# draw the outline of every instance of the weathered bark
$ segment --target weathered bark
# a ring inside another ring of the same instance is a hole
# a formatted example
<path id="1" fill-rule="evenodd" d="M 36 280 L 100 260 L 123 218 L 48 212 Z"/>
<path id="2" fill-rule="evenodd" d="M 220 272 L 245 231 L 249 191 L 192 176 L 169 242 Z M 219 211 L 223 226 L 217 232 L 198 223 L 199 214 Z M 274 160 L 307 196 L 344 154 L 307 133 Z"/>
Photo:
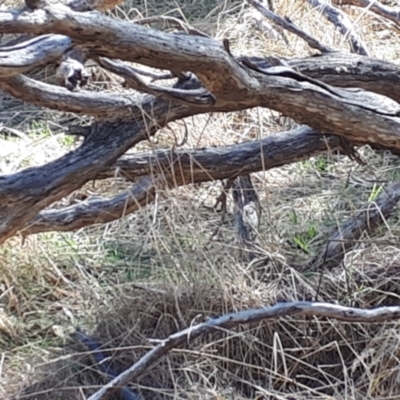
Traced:
<path id="1" fill-rule="evenodd" d="M 300 59 L 287 60 L 288 64 L 306 75 L 332 85 L 343 87 L 357 87 L 389 97 L 400 103 L 400 67 L 392 63 L 380 60 L 352 54 L 336 53 Z M 115 93 L 102 93 L 101 96 L 97 93 L 86 91 L 78 93 L 72 93 L 62 88 L 33 80 L 24 76 L 19 76 L 5 80 L 0 80 L 0 88 L 8 92 L 14 96 L 32 104 L 55 109 L 100 117 L 108 118 L 129 118 L 132 114 L 132 108 L 144 101 L 143 96 L 128 96 Z M 270 64 L 266 61 L 260 59 L 251 61 L 261 68 L 268 68 Z M 240 109 L 238 104 L 235 109 Z"/>
<path id="2" fill-rule="evenodd" d="M 72 41 L 69 37 L 61 35 L 44 35 L 13 45 L 0 47 L 0 78 L 15 76 L 33 69 L 38 66 L 53 62 L 62 57 L 64 53 L 72 48 Z"/>
<path id="3" fill-rule="evenodd" d="M 131 180 L 141 179 L 128 191 L 112 198 L 89 198 L 81 203 L 60 209 L 43 210 L 36 216 L 21 230 L 21 234 L 25 236 L 35 233 L 50 231 L 68 231 L 81 228 L 90 224 L 110 222 L 134 211 L 152 201 L 157 187 L 166 187 L 173 188 L 178 186 L 217 180 L 228 179 L 237 175 L 271 169 L 291 163 L 307 159 L 325 152 L 338 150 L 340 142 L 337 136 L 328 136 L 323 138 L 316 132 L 307 127 L 302 127 L 295 130 L 267 136 L 259 142 L 255 141 L 218 148 L 186 150 L 163 150 L 122 157 L 115 164 L 100 171 L 95 178 L 100 179 L 110 178 L 119 175 Z"/>
<path id="4" fill-rule="evenodd" d="M 356 54 L 336 53 L 317 55 L 313 57 L 288 60 L 290 67 L 297 68 L 304 74 L 329 84 L 341 87 L 357 87 L 389 97 L 400 103 L 400 68 L 394 64 L 383 60 L 362 56 Z"/>
<path id="5" fill-rule="evenodd" d="M 0 243 L 16 233 L 19 229 L 33 218 L 38 212 L 82 186 L 87 182 L 95 178 L 98 171 L 111 164 L 132 146 L 151 135 L 161 126 L 165 125 L 166 119 L 171 120 L 187 116 L 185 108 L 176 107 L 174 111 L 169 110 L 168 104 L 160 100 L 148 99 L 147 103 L 142 104 L 143 110 L 137 110 L 136 118 L 132 118 L 133 122 L 112 122 L 93 125 L 93 130 L 82 146 L 60 158 L 40 167 L 30 168 L 12 175 L 0 175 Z M 132 117 L 136 116 L 132 112 Z"/>

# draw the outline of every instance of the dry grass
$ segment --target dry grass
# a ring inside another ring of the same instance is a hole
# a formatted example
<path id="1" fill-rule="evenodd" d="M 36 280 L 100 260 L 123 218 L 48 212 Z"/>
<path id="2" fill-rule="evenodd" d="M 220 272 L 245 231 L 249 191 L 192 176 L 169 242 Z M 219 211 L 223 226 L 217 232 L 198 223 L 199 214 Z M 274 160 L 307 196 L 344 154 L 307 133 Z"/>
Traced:
<path id="1" fill-rule="evenodd" d="M 369 165 L 361 168 L 344 157 L 331 154 L 263 173 L 254 175 L 264 209 L 259 244 L 259 260 L 256 265 L 241 264 L 236 256 L 232 215 L 222 224 L 220 216 L 209 210 L 219 192 L 219 183 L 170 190 L 159 194 L 155 203 L 119 221 L 66 234 L 45 234 L 29 237 L 23 246 L 16 237 L 0 249 L 0 398 L 10 398 L 18 392 L 19 398 L 32 400 L 78 399 L 78 387 L 88 394 L 105 382 L 83 349 L 71 342 L 68 335 L 77 325 L 82 327 L 106 344 L 117 370 L 123 370 L 151 347 L 150 339 L 159 339 L 199 321 L 231 311 L 268 305 L 278 301 L 312 299 L 317 295 L 320 274 L 297 271 L 293 268 L 319 250 L 330 232 L 377 195 L 383 183 L 399 180 L 400 163 L 398 158 L 364 147 L 360 152 Z M 374 325 L 346 324 L 333 321 L 293 319 L 247 326 L 199 339 L 188 348 L 175 350 L 135 383 L 145 399 L 329 399 L 394 399 L 400 396 L 399 334 L 396 323 Z M 343 268 L 324 273 L 318 294 L 320 300 L 364 307 L 399 303 L 400 283 L 399 217 L 395 215 L 370 238 L 367 233 L 355 248 L 347 254 Z M 287 34 L 291 46 L 267 38 L 249 26 L 250 17 L 241 1 L 198 0 L 150 2 L 144 0 L 129 2 L 110 13 L 120 18 L 133 18 L 139 15 L 185 15 L 191 23 L 219 38 L 228 37 L 236 54 L 302 56 L 312 53 L 300 39 Z M 0 115 L 2 124 L 26 134 L 25 140 L 16 140 L 6 136 L 1 138 L 0 172 L 9 173 L 56 158 L 77 145 L 62 133 L 64 123 L 84 121 L 73 116 L 24 105 L 4 95 Z M 253 109 L 244 112 L 187 118 L 190 135 L 187 147 L 216 146 L 257 138 L 292 126 L 291 121 L 281 119 L 270 110 Z M 374 55 L 395 62 L 400 51 L 399 37 L 379 21 L 355 9 L 351 18 L 360 18 L 356 27 Z M 347 49 L 347 45 L 326 21 L 299 1 L 287 0 L 276 6 L 281 15 L 288 15 L 303 28 L 330 46 Z M 82 191 L 90 193 L 114 193 L 127 186 L 124 181 L 109 181 L 85 186 Z M 168 146 L 175 141 L 170 131 L 162 129 L 157 136 L 158 143 L 143 143 L 132 151 Z M 107 76 L 98 75 L 90 88 L 115 90 L 117 85 L 102 82 Z M 182 137 L 182 123 L 171 124 L 178 138 Z M 37 72 L 44 80 L 52 81 L 54 72 Z"/>

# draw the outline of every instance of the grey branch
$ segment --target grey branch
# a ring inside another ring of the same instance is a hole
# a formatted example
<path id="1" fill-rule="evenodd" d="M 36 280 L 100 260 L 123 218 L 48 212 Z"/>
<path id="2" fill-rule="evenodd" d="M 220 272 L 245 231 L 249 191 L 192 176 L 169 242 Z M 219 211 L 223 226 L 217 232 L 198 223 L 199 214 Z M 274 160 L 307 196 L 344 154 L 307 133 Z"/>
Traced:
<path id="1" fill-rule="evenodd" d="M 21 42 L 11 46 L 0 47 L 0 78 L 15 76 L 19 74 L 27 72 L 38 66 L 53 62 L 61 58 L 65 52 L 72 48 L 72 41 L 69 37 L 61 35 L 44 35 Z"/>
<path id="2" fill-rule="evenodd" d="M 305 41 L 310 47 L 318 50 L 324 53 L 328 53 L 334 51 L 327 46 L 326 46 L 321 43 L 316 39 L 296 26 L 294 23 L 287 18 L 283 18 L 273 12 L 269 10 L 261 3 L 257 0 L 247 0 L 247 2 L 258 10 L 263 16 L 271 21 L 275 24 L 284 29 L 296 35 Z"/>
<path id="3" fill-rule="evenodd" d="M 325 0 L 307 0 L 312 7 L 317 8 L 321 12 L 323 16 L 337 27 L 345 38 L 347 39 L 351 47 L 352 52 L 365 56 L 369 56 L 368 50 L 366 46 L 363 42 L 358 36 L 355 31 L 352 23 L 348 16 L 343 12 L 339 10 L 335 7 L 331 5 Z"/>
<path id="4" fill-rule="evenodd" d="M 19 75 L 8 79 L 0 80 L 0 88 L 6 91 L 15 97 L 39 106 L 46 107 L 62 111 L 73 112 L 79 114 L 83 114 L 105 119 L 111 119 L 126 118 L 132 115 L 132 109 L 136 110 L 138 105 L 146 101 L 145 96 L 125 96 L 115 93 L 102 93 L 101 96 L 95 92 L 84 90 L 77 92 L 72 92 L 65 88 L 49 84 L 32 79 L 23 75 Z"/>
<path id="5" fill-rule="evenodd" d="M 357 240 L 361 237 L 364 232 L 371 232 L 378 227 L 384 224 L 389 217 L 393 214 L 400 199 L 400 183 L 398 182 L 392 184 L 382 192 L 376 200 L 369 203 L 364 210 L 358 212 L 341 226 L 330 236 L 321 252 L 316 255 L 303 269 L 308 271 L 323 268 L 328 270 L 338 266 L 342 261 L 346 253 L 357 244 Z"/>
<path id="6" fill-rule="evenodd" d="M 273 306 L 257 309 L 247 310 L 224 315 L 190 327 L 182 331 L 176 333 L 163 340 L 138 361 L 91 396 L 87 400 L 104 400 L 109 399 L 115 389 L 124 386 L 141 375 L 164 356 L 172 349 L 182 347 L 192 342 L 201 335 L 208 334 L 217 331 L 231 329 L 243 324 L 257 323 L 264 320 L 276 320 L 284 317 L 295 316 L 327 318 L 354 323 L 371 323 L 393 321 L 400 319 L 400 306 L 382 307 L 371 309 L 361 309 L 326 303 L 310 302 L 288 302 L 286 303 L 279 303 Z"/>
<path id="7" fill-rule="evenodd" d="M 135 24 L 129 21 L 119 20 L 117 25 L 113 18 L 94 12 L 80 13 L 60 4 L 54 4 L 28 13 L 18 10 L 0 10 L 0 33 L 31 33 L 35 34 L 54 33 L 64 34 L 72 38 L 77 44 L 81 44 L 99 56 L 140 63 L 151 67 L 176 71 L 196 71 L 197 76 L 211 93 L 225 93 L 227 87 L 247 89 L 257 87 L 257 80 L 249 75 L 245 69 L 239 67 L 235 62 L 224 50 L 222 44 L 212 38 L 196 35 L 182 35 L 175 33 L 167 33 Z M 224 96 L 229 98 L 229 93 Z"/>
<path id="8" fill-rule="evenodd" d="M 332 0 L 332 3 L 339 6 L 342 5 L 350 5 L 359 7 L 368 8 L 372 12 L 393 22 L 399 31 L 400 27 L 400 7 L 390 7 L 381 3 L 380 1 L 372 0 Z"/>

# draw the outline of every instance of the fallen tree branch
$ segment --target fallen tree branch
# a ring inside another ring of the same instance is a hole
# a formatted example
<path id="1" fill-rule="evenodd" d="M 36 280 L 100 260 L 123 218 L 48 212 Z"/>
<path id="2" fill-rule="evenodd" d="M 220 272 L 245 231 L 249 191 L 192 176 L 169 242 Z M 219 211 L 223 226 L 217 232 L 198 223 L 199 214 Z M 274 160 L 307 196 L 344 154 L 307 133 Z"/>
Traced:
<path id="1" fill-rule="evenodd" d="M 152 67 L 174 71 L 194 71 L 207 89 L 213 93 L 225 93 L 228 98 L 227 88 L 240 88 L 244 90 L 257 87 L 257 81 L 247 73 L 245 69 L 239 67 L 231 57 L 225 52 L 221 43 L 208 37 L 173 33 L 167 33 L 138 25 L 129 21 L 119 20 L 117 25 L 114 19 L 95 12 L 80 13 L 60 4 L 46 5 L 43 9 L 28 13 L 17 10 L 0 10 L 0 33 L 31 33 L 35 34 L 58 33 L 67 35 L 96 55 L 113 59 L 136 62 Z"/>
<path id="2" fill-rule="evenodd" d="M 69 33 L 76 43 L 100 56 L 114 55 L 118 58 L 179 72 L 193 71 L 201 82 L 193 78 L 175 85 L 175 89 L 193 90 L 205 87 L 216 97 L 216 104 L 199 107 L 193 104 L 186 105 L 149 96 L 115 95 L 94 93 L 83 90 L 77 93 L 29 79 L 21 75 L 0 80 L 0 88 L 25 101 L 61 110 L 95 115 L 109 121 L 96 126 L 80 148 L 45 166 L 30 169 L 8 176 L 0 176 L 0 243 L 20 229 L 42 210 L 96 177 L 97 173 L 112 164 L 129 148 L 152 135 L 168 122 L 202 113 L 220 111 L 236 111 L 259 106 L 274 109 L 325 134 L 334 133 L 358 144 L 369 143 L 387 148 L 400 149 L 400 107 L 398 103 L 380 95 L 358 89 L 343 89 L 331 86 L 286 67 L 261 68 L 251 62 L 241 63 L 230 54 L 222 44 L 208 37 L 164 33 L 120 20 L 117 25 L 113 19 L 94 12 L 78 13 L 60 5 L 46 5 L 44 9 L 27 12 L 0 11 L 0 31 L 21 31 L 33 33 Z"/>
<path id="3" fill-rule="evenodd" d="M 339 6 L 345 5 L 349 5 L 358 7 L 367 8 L 372 12 L 380 16 L 389 20 L 394 23 L 397 28 L 400 28 L 400 7 L 391 7 L 383 4 L 379 1 L 373 0 L 332 0 L 332 3 Z"/>
<path id="4" fill-rule="evenodd" d="M 322 53 L 328 53 L 334 51 L 327 46 L 326 46 L 321 43 L 316 39 L 298 27 L 287 17 L 283 18 L 276 14 L 272 11 L 267 9 L 263 4 L 256 0 L 247 0 L 247 2 L 255 8 L 266 18 L 278 26 L 296 35 L 305 41 L 310 47 L 318 50 Z"/>
<path id="5" fill-rule="evenodd" d="M 140 141 L 155 133 L 160 127 L 171 121 L 201 112 L 204 109 L 195 109 L 180 105 L 171 106 L 169 102 L 158 99 L 147 97 L 147 102 L 141 104 L 141 108 L 131 109 L 131 115 L 133 122 L 110 122 L 99 125 L 87 137 L 83 145 L 76 150 L 44 166 L 25 170 L 9 176 L 0 176 L 0 244 L 19 230 L 44 208 L 81 187 L 85 183 L 96 178 L 97 173 L 105 167 L 111 164 L 128 149 Z M 389 135 L 389 147 L 393 142 L 393 136 Z M 368 142 L 369 137 L 363 139 Z"/>
<path id="6" fill-rule="evenodd" d="M 396 182 L 385 189 L 381 195 L 374 201 L 369 203 L 364 210 L 358 212 L 341 226 L 330 236 L 322 250 L 308 263 L 301 269 L 310 271 L 322 268 L 329 270 L 340 265 L 343 260 L 346 253 L 358 243 L 357 240 L 361 237 L 364 232 L 372 233 L 376 228 L 386 223 L 386 220 L 393 214 L 400 199 L 400 183 Z"/>
<path id="7" fill-rule="evenodd" d="M 54 231 L 68 231 L 81 228 L 85 226 L 110 222 L 125 216 L 152 202 L 157 188 L 166 186 L 162 177 L 158 176 L 156 177 L 143 177 L 129 190 L 111 198 L 99 197 L 90 198 L 78 204 L 59 209 L 42 210 L 20 233 L 24 237 L 34 233 Z"/>
<path id="8" fill-rule="evenodd" d="M 309 127 L 302 127 L 295 130 L 266 136 L 260 141 L 255 141 L 217 148 L 186 150 L 161 150 L 123 157 L 117 161 L 115 165 L 102 170 L 95 179 L 103 179 L 121 175 L 132 180 L 142 177 L 140 181 L 136 182 L 131 190 L 111 198 L 90 198 L 81 203 L 60 209 L 43 210 L 36 216 L 21 230 L 21 235 L 26 236 L 40 232 L 57 231 L 69 231 L 81 228 L 92 224 L 109 222 L 118 219 L 135 211 L 139 208 L 148 204 L 152 201 L 156 188 L 174 188 L 178 186 L 209 181 L 227 179 L 233 176 L 270 169 L 309 158 L 325 152 L 339 149 L 340 141 L 338 137 L 330 136 L 323 138 Z"/>
<path id="9" fill-rule="evenodd" d="M 391 98 L 400 103 L 400 67 L 395 64 L 377 59 L 365 57 L 353 54 L 337 53 L 330 53 L 322 56 L 288 60 L 289 65 L 306 75 L 332 85 L 343 87 L 357 87 L 372 91 Z M 72 93 L 59 87 L 36 81 L 24 76 L 16 76 L 5 80 L 0 80 L 0 89 L 8 92 L 17 98 L 36 105 L 64 111 L 101 117 L 108 119 L 129 118 L 132 114 L 132 108 L 144 101 L 143 97 L 128 96 L 116 93 L 96 93 L 83 90 L 78 93 Z M 269 62 L 259 58 L 254 58 L 250 61 L 262 68 L 270 68 Z M 167 74 L 168 80 L 173 76 Z"/>
<path id="10" fill-rule="evenodd" d="M 61 58 L 63 54 L 72 48 L 72 41 L 69 37 L 61 35 L 44 35 L 32 39 L 26 40 L 20 43 L 9 46 L 0 47 L 0 78 L 15 76 L 29 71 L 36 67 L 53 62 Z"/>
<path id="11" fill-rule="evenodd" d="M 361 309 L 326 303 L 310 302 L 288 302 L 286 303 L 279 303 L 273 306 L 257 309 L 247 310 L 224 315 L 190 327 L 174 334 L 162 341 L 134 364 L 95 393 L 90 396 L 88 400 L 108 400 L 117 387 L 124 386 L 141 375 L 164 356 L 172 349 L 184 346 L 192 342 L 201 335 L 217 331 L 231 329 L 243 324 L 259 323 L 264 320 L 274 320 L 289 316 L 297 316 L 327 318 L 354 323 L 371 323 L 393 321 L 400 319 L 400 306 L 382 307 L 371 309 Z"/>
<path id="12" fill-rule="evenodd" d="M 250 141 L 232 145 L 199 149 L 169 149 L 135 154 L 121 157 L 115 164 L 99 172 L 95 179 L 107 179 L 119 175 L 131 180 L 134 180 L 141 176 L 162 174 L 166 176 L 173 175 L 184 184 L 198 183 L 213 180 L 228 179 L 233 176 L 244 175 L 263 170 L 267 170 L 303 160 L 323 153 L 327 151 L 334 151 L 340 149 L 340 141 L 338 137 L 328 135 L 323 138 L 314 130 L 305 125 L 294 130 L 267 135 L 259 141 Z"/>
<path id="13" fill-rule="evenodd" d="M 333 87 L 286 68 L 268 68 L 264 70 L 259 69 L 253 73 L 257 74 L 259 89 L 247 97 L 243 92 L 238 102 L 233 93 L 230 99 L 225 101 L 219 101 L 213 106 L 197 108 L 194 104 L 186 109 L 187 115 L 194 115 L 200 112 L 223 111 L 234 111 L 259 106 L 272 108 L 294 118 L 297 122 L 307 124 L 323 133 L 332 133 L 345 136 L 352 141 L 367 143 L 376 143 L 383 146 L 400 147 L 399 138 L 397 132 L 400 131 L 400 107 L 398 103 L 380 95 L 358 89 L 344 89 Z M 81 93 L 77 94 L 65 91 L 60 99 L 60 88 L 56 90 L 50 85 L 42 84 L 19 76 L 0 82 L 0 87 L 19 97 L 23 96 L 34 103 L 50 104 L 61 109 L 75 110 L 85 106 L 82 100 Z M 84 93 L 84 95 L 104 107 L 101 97 L 93 93 Z M 93 101 L 89 106 L 88 112 L 93 111 Z M 66 98 L 72 99 L 74 103 L 69 103 Z M 28 86 L 25 91 L 24 82 Z M 121 95 L 118 100 L 124 99 Z"/>
<path id="14" fill-rule="evenodd" d="M 306 75 L 338 87 L 357 87 L 389 97 L 400 103 L 400 68 L 389 62 L 352 53 L 331 53 L 305 58 L 287 60 L 289 65 Z M 264 65 L 261 60 L 260 65 Z"/>
<path id="15" fill-rule="evenodd" d="M 0 81 L 0 88 L 17 98 L 36 105 L 62 111 L 71 112 L 93 116 L 107 120 L 127 119 L 129 116 L 140 117 L 136 110 L 138 104 L 146 103 L 146 96 L 123 96 L 117 93 L 98 93 L 85 90 L 81 90 L 78 92 L 73 92 L 62 87 L 37 81 L 23 75 L 19 75 L 14 77 Z"/>
<path id="16" fill-rule="evenodd" d="M 336 26 L 349 43 L 351 48 L 351 52 L 366 56 L 370 56 L 366 46 L 363 42 L 358 36 L 355 31 L 352 23 L 348 16 L 344 13 L 324 0 L 306 0 L 313 8 L 317 8 L 322 14 L 326 19 Z"/>

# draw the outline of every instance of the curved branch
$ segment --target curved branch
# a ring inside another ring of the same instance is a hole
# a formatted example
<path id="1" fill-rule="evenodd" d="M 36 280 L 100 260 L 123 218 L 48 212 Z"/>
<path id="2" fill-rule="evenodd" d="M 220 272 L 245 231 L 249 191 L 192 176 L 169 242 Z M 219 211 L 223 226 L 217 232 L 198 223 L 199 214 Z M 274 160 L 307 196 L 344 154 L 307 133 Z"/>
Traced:
<path id="1" fill-rule="evenodd" d="M 61 58 L 63 54 L 72 48 L 72 41 L 69 37 L 61 35 L 44 35 L 10 46 L 0 47 L 0 78 L 9 77 L 17 75 L 28 71 L 38 66 L 53 62 Z"/>
<path id="2" fill-rule="evenodd" d="M 341 11 L 334 7 L 324 0 L 307 0 L 310 5 L 314 8 L 318 8 L 326 19 L 335 25 L 339 29 L 342 34 L 348 41 L 351 47 L 351 51 L 360 55 L 369 56 L 369 53 L 366 46 L 362 41 L 357 35 L 354 30 L 353 24 L 347 15 Z"/>
<path id="3" fill-rule="evenodd" d="M 135 117 L 140 117 L 140 113 L 137 112 L 138 105 L 146 102 L 149 96 L 133 95 L 122 95 L 115 93 L 98 93 L 85 90 L 81 90 L 78 92 L 73 92 L 62 87 L 41 82 L 22 75 L 20 75 L 4 80 L 0 80 L 0 89 L 1 89 L 22 100 L 39 106 L 46 107 L 61 111 L 73 112 L 79 114 L 83 114 L 105 119 L 113 119 Z"/>
<path id="4" fill-rule="evenodd" d="M 400 29 L 400 8 L 396 6 L 396 8 L 385 5 L 378 1 L 374 0 L 333 0 L 332 3 L 339 6 L 344 5 L 348 5 L 360 7 L 367 8 L 372 12 L 391 21 Z"/>
<path id="5" fill-rule="evenodd" d="M 322 56 L 288 60 L 288 64 L 306 75 L 332 85 L 343 87 L 358 87 L 390 97 L 400 103 L 400 67 L 392 63 L 353 54 L 331 53 Z M 104 93 L 100 94 L 82 90 L 78 93 L 72 93 L 59 87 L 39 82 L 23 76 L 0 80 L 0 88 L 18 98 L 36 105 L 76 113 L 108 118 L 126 118 L 132 116 L 132 109 L 144 100 L 143 96 L 124 95 L 113 93 Z M 271 65 L 263 59 L 250 59 L 261 68 L 267 68 Z M 198 85 L 193 87 L 202 87 Z"/>
<path id="6" fill-rule="evenodd" d="M 129 156 L 125 156 L 117 161 L 115 165 L 105 168 L 97 175 L 95 179 L 103 179 L 115 176 L 117 168 L 118 173 L 132 180 L 142 177 L 140 181 L 135 184 L 131 190 L 112 198 L 90 198 L 79 204 L 60 209 L 43 210 L 20 231 L 23 236 L 41 232 L 56 231 L 68 231 L 78 229 L 91 224 L 110 222 L 133 212 L 152 201 L 156 187 L 170 187 L 223 179 L 278 167 L 290 163 L 297 162 L 322 153 L 339 149 L 339 138 L 332 136 L 323 138 L 310 128 L 305 126 L 292 131 L 269 135 L 264 138 L 259 142 L 255 141 L 218 148 L 187 150 L 162 150 Z"/>
<path id="7" fill-rule="evenodd" d="M 380 307 L 373 309 L 362 309 L 326 303 L 310 302 L 289 302 L 285 303 L 278 303 L 272 306 L 258 309 L 247 310 L 224 315 L 190 327 L 174 334 L 163 340 L 134 364 L 127 369 L 91 396 L 87 400 L 108 400 L 116 388 L 124 386 L 141 375 L 172 349 L 182 347 L 190 343 L 200 336 L 218 331 L 232 329 L 243 324 L 257 323 L 264 320 L 274 320 L 289 316 L 320 317 L 355 323 L 371 323 L 393 321 L 400 319 L 400 306 Z"/>
<path id="8" fill-rule="evenodd" d="M 289 65 L 306 75 L 322 81 L 329 84 L 341 87 L 357 87 L 389 97 L 400 103 L 400 67 L 395 64 L 382 60 L 358 55 L 351 53 L 331 53 L 305 58 L 288 60 Z"/>

